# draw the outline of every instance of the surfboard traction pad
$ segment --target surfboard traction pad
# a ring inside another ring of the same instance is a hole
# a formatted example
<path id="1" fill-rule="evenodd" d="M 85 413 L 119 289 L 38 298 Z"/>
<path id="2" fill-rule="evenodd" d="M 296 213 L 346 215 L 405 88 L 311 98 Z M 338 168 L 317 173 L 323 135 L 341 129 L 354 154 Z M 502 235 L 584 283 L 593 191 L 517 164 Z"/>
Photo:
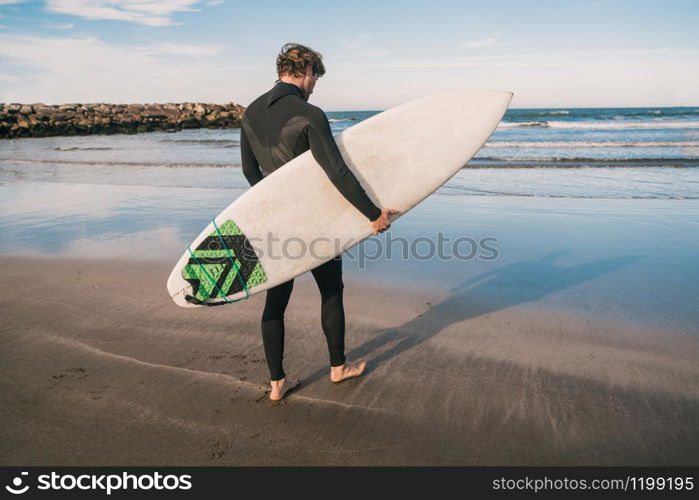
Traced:
<path id="1" fill-rule="evenodd" d="M 244 290 L 243 282 L 248 289 L 265 282 L 267 278 L 263 268 L 249 241 L 239 227 L 231 220 L 226 220 L 219 228 L 221 236 L 215 231 L 205 238 L 193 252 L 196 259 L 191 256 L 188 262 L 182 269 L 182 277 L 192 285 L 192 295 L 188 295 L 184 298 L 189 302 L 202 305 L 219 305 L 229 303 L 224 300 L 212 302 L 205 302 L 209 299 L 228 296 Z M 237 273 L 229 256 L 232 256 L 239 271 Z M 221 238 L 225 243 L 225 247 L 222 246 Z"/>

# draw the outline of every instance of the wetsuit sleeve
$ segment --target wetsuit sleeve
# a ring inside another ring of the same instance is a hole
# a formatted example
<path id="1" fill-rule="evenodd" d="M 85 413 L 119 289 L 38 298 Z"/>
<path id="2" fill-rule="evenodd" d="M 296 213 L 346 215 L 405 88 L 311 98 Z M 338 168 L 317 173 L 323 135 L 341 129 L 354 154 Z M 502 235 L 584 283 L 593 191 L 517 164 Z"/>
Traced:
<path id="1" fill-rule="evenodd" d="M 240 132 L 241 155 L 242 163 L 242 168 L 244 175 L 251 186 L 253 186 L 263 178 L 263 176 L 258 162 L 253 152 L 246 135 L 244 128 L 241 123 Z"/>
<path id="2" fill-rule="evenodd" d="M 365 191 L 356 177 L 347 166 L 332 135 L 329 123 L 324 113 L 320 111 L 314 113 L 309 121 L 307 129 L 309 144 L 313 156 L 328 176 L 330 180 L 340 192 L 348 201 L 371 221 L 376 220 L 381 214 L 381 209 L 374 204 Z"/>

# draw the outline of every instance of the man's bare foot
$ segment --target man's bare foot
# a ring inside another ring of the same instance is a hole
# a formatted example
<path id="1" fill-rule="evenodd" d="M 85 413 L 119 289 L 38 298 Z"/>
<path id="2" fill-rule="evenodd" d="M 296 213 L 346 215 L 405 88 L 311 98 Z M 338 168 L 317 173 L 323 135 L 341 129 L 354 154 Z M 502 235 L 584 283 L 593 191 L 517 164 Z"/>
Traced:
<path id="1" fill-rule="evenodd" d="M 330 377 L 332 382 L 337 383 L 341 382 L 346 379 L 360 376 L 364 371 L 367 365 L 366 361 L 360 359 L 353 362 L 346 362 L 342 365 L 335 367 L 331 367 L 331 375 Z"/>
<path id="2" fill-rule="evenodd" d="M 269 398 L 273 401 L 278 401 L 284 398 L 287 393 L 291 390 L 298 386 L 301 382 L 297 379 L 288 379 L 284 378 L 276 381 L 271 381 L 271 387 L 272 387 Z"/>

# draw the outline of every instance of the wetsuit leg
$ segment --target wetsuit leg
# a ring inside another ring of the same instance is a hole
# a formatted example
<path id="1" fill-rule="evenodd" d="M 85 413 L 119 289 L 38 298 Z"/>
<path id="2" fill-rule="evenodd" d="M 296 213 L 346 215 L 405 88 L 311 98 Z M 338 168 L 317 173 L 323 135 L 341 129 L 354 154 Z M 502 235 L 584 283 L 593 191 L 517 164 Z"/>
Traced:
<path id="1" fill-rule="evenodd" d="M 345 317 L 343 303 L 343 291 L 344 285 L 342 279 L 342 253 L 335 258 L 315 268 L 312 272 L 321 294 L 321 325 L 327 341 L 331 367 L 344 365 L 345 359 L 344 351 L 345 323 Z"/>
<path id="2" fill-rule="evenodd" d="M 282 366 L 284 346 L 284 313 L 289 301 L 293 286 L 293 279 L 271 288 L 266 291 L 266 300 L 261 322 L 261 326 L 264 348 L 266 359 L 272 380 L 279 380 L 286 377 Z"/>

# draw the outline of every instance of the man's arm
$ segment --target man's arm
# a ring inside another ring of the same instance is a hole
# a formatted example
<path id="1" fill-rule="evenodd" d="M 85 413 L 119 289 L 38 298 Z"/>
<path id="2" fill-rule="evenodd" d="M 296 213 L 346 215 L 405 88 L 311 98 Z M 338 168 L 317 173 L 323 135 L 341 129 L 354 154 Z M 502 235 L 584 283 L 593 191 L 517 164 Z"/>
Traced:
<path id="1" fill-rule="evenodd" d="M 257 160 L 253 152 L 246 135 L 244 127 L 241 122 L 240 133 L 241 154 L 242 164 L 242 168 L 244 175 L 251 186 L 253 186 L 263 178 L 263 176 Z"/>
<path id="2" fill-rule="evenodd" d="M 374 204 L 365 191 L 356 177 L 347 166 L 332 135 L 329 123 L 325 114 L 319 108 L 315 108 L 310 119 L 307 129 L 310 148 L 313 156 L 328 176 L 330 180 L 340 192 L 348 201 L 372 222 L 382 215 L 381 209 Z"/>

